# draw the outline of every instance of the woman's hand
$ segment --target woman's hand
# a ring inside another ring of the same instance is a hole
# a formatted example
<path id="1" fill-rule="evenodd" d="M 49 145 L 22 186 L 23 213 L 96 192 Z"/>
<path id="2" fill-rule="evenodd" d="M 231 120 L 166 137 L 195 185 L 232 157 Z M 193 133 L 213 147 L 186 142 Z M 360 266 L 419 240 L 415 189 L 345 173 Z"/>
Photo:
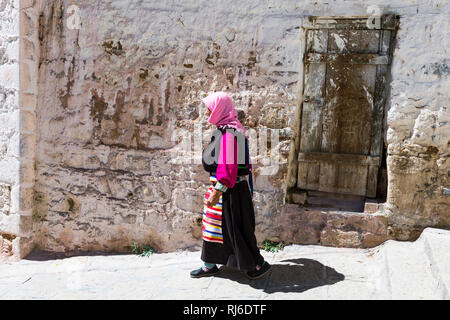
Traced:
<path id="1" fill-rule="evenodd" d="M 214 189 L 214 190 L 210 195 L 207 201 L 206 202 L 207 206 L 210 207 L 214 206 L 219 203 L 220 197 L 222 195 L 222 191 L 220 191 L 216 189 Z"/>

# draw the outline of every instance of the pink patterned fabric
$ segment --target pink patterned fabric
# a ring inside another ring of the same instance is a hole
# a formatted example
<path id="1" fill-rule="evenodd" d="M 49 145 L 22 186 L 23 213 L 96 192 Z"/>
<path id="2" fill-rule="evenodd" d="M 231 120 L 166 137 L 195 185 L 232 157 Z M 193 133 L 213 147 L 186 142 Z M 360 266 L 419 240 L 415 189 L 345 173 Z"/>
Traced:
<path id="1" fill-rule="evenodd" d="M 211 111 L 211 114 L 208 120 L 209 123 L 213 124 L 222 129 L 233 128 L 242 132 L 247 136 L 247 132 L 240 122 L 237 117 L 237 113 L 233 105 L 230 97 L 224 92 L 215 92 L 202 100 Z M 237 151 L 237 144 L 233 134 L 226 131 L 222 136 L 221 145 L 216 174 L 217 180 L 229 188 L 233 188 L 235 184 L 238 170 Z"/>
<path id="2" fill-rule="evenodd" d="M 237 152 L 237 144 L 235 138 L 233 134 L 229 132 L 225 132 L 222 136 L 221 142 L 221 146 L 218 160 L 218 164 L 216 173 L 216 177 L 218 181 L 224 185 L 229 188 L 233 188 L 235 184 L 237 176 L 238 169 Z"/>
<path id="3" fill-rule="evenodd" d="M 209 95 L 202 100 L 211 112 L 208 122 L 217 126 L 226 128 L 228 127 L 235 128 L 244 133 L 247 137 L 247 132 L 238 119 L 236 111 L 234 107 L 231 99 L 227 93 L 223 92 L 216 92 Z"/>

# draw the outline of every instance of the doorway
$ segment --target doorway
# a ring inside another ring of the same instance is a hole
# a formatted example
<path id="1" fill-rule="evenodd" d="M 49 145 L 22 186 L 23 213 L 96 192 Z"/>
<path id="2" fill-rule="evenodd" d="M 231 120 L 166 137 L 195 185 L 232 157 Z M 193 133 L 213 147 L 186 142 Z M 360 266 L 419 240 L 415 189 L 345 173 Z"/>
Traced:
<path id="1" fill-rule="evenodd" d="M 368 17 L 310 17 L 304 25 L 305 39 L 303 91 L 299 123 L 296 163 L 296 185 L 291 191 L 288 201 L 311 207 L 362 212 L 376 208 L 372 203 L 376 204 L 384 201 L 387 185 L 385 165 L 385 147 L 383 138 L 385 109 L 393 44 L 398 21 L 394 15 L 381 16 L 378 24 L 367 24 Z"/>

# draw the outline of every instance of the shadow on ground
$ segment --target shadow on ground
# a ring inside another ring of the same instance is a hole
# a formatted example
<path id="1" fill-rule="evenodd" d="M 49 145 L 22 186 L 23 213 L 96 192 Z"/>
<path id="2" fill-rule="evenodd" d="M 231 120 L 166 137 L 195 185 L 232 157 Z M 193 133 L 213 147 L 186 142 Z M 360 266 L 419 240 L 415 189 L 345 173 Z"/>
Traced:
<path id="1" fill-rule="evenodd" d="M 83 256 L 104 256 L 125 255 L 129 255 L 132 253 L 118 253 L 110 252 L 92 251 L 86 252 L 88 251 L 68 252 L 51 252 L 45 251 L 38 249 L 34 249 L 30 254 L 26 256 L 23 260 L 38 261 L 43 261 L 63 259 L 72 257 Z"/>
<path id="2" fill-rule="evenodd" d="M 283 293 L 296 292 L 302 292 L 317 287 L 327 285 L 331 285 L 344 280 L 345 276 L 334 269 L 326 266 L 315 260 L 302 258 L 298 259 L 291 259 L 279 261 L 286 264 L 273 264 L 268 276 L 261 279 L 253 280 L 248 279 L 244 273 L 221 266 L 221 272 L 215 277 L 228 279 L 242 284 L 246 284 L 257 289 L 262 289 L 265 293 L 285 292 Z"/>

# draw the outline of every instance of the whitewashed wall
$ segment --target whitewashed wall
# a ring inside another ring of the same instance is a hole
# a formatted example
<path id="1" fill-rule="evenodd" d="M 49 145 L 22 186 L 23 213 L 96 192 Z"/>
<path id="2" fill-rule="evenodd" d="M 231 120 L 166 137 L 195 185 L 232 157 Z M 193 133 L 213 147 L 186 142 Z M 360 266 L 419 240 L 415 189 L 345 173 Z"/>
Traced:
<path id="1" fill-rule="evenodd" d="M 128 250 L 133 241 L 165 250 L 194 247 L 201 244 L 198 220 L 201 216 L 202 196 L 207 184 L 207 175 L 199 164 L 178 164 L 171 162 L 178 143 L 170 139 L 174 130 L 202 128 L 205 132 L 209 127 L 197 108 L 198 100 L 214 90 L 230 92 L 237 108 L 245 112 L 244 126 L 255 129 L 280 129 L 279 149 L 282 163 L 275 175 L 265 176 L 257 169 L 254 201 L 257 212 L 257 235 L 259 242 L 266 238 L 303 243 L 321 243 L 321 239 L 333 239 L 326 244 L 344 245 L 356 234 L 354 245 L 374 245 L 388 238 L 410 239 L 425 225 L 449 227 L 449 97 L 448 27 L 450 4 L 445 0 L 415 1 L 268 1 L 86 1 L 42 0 L 38 2 L 39 44 L 35 49 L 39 54 L 38 76 L 36 178 L 33 213 L 33 233 L 37 244 L 45 250 Z M 338 217 L 352 227 L 348 230 L 320 229 L 333 222 L 323 215 L 300 214 L 284 201 L 287 184 L 287 163 L 298 105 L 302 67 L 302 22 L 307 16 L 370 15 L 369 5 L 376 5 L 384 13 L 394 13 L 400 16 L 400 26 L 392 67 L 392 78 L 387 117 L 386 140 L 388 144 L 388 199 L 379 219 L 365 218 L 366 229 L 374 230 L 375 238 L 367 240 L 353 218 Z M 3 122 L 14 115 L 14 95 L 8 95 L 8 108 L 0 107 Z M 14 166 L 16 160 L 1 160 L 2 141 L 14 142 L 3 134 L 0 138 L 0 160 Z M 12 184 L 15 177 L 7 178 L 9 170 L 0 169 L 2 181 Z M 1 90 L 18 91 L 17 87 L 2 84 Z M 17 70 L 17 63 L 2 64 Z M 0 25 L 7 24 L 6 14 Z M 73 3 L 76 11 L 68 10 Z"/>
<path id="2" fill-rule="evenodd" d="M 0 147 L 0 246 L 3 254 L 10 255 L 19 258 L 27 254 L 33 247 L 32 230 L 32 210 L 34 203 L 33 198 L 35 177 L 34 170 L 35 161 L 36 127 L 35 115 L 37 78 L 37 56 L 38 52 L 36 16 L 37 1 L 4 0 L 0 2 Z"/>

